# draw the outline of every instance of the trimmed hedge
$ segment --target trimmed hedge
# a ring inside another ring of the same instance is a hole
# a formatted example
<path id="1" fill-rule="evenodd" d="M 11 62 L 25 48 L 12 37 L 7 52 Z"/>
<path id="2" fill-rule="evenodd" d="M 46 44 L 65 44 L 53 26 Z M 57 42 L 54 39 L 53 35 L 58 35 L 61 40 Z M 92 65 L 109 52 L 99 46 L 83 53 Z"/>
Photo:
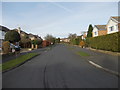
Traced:
<path id="1" fill-rule="evenodd" d="M 87 38 L 86 37 L 86 42 L 89 47 L 97 49 L 105 50 L 109 51 L 120 52 L 120 44 L 119 46 L 120 38 L 120 32 L 115 33 L 111 34 L 95 37 Z"/>
<path id="2" fill-rule="evenodd" d="M 80 36 L 78 36 L 78 37 L 71 40 L 70 41 L 71 44 L 75 45 L 79 45 L 80 41 L 82 40 Z"/>

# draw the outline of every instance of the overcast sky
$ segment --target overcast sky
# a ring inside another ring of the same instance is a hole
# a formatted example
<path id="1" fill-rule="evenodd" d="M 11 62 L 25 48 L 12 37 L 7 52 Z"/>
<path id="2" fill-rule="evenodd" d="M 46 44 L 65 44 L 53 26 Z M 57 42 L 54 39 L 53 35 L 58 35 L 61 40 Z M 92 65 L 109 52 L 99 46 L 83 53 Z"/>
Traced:
<path id="1" fill-rule="evenodd" d="M 99 25 L 107 24 L 108 21 L 111 16 L 117 16 L 118 14 L 118 3 L 116 2 L 2 2 L 2 24 L 0 21 L 0 24 L 12 29 L 16 28 L 21 27 L 22 30 L 28 33 L 31 33 L 36 34 L 42 37 L 46 36 L 46 34 L 51 34 L 56 37 L 67 37 L 69 33 L 76 33 L 79 35 L 80 35 L 82 31 L 87 31 L 88 26 L 89 24 L 96 25 L 101 24 Z M 0 5 L 1 7 L 1 3 Z"/>

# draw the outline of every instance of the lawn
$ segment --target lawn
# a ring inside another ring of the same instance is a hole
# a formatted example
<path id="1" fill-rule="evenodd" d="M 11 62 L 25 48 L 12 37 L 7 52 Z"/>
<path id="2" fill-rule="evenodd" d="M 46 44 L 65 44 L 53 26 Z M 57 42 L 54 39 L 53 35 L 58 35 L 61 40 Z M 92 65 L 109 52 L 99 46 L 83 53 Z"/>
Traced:
<path id="1" fill-rule="evenodd" d="M 38 55 L 38 53 L 30 53 L 23 55 L 18 57 L 18 58 L 11 60 L 0 65 L 0 72 L 2 68 L 3 72 L 4 71 L 12 68 L 30 59 L 33 57 Z"/>
<path id="2" fill-rule="evenodd" d="M 91 56 L 87 53 L 82 51 L 80 51 L 76 53 L 79 55 L 82 56 Z"/>

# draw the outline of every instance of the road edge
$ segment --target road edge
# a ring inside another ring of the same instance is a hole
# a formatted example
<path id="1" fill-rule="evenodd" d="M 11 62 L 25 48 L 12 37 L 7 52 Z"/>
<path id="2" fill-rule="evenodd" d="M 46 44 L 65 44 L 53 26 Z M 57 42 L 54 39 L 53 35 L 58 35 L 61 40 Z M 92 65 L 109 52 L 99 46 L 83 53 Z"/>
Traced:
<path id="1" fill-rule="evenodd" d="M 97 64 L 92 61 L 89 60 L 88 62 L 92 65 L 103 70 L 115 75 L 118 77 L 120 77 L 120 73 L 109 69 L 103 67 Z"/>
<path id="2" fill-rule="evenodd" d="M 11 68 L 7 70 L 2 71 L 2 73 L 5 73 L 14 69 L 24 64 L 34 58 L 38 56 L 39 55 L 41 54 L 38 54 L 25 61 L 19 64 L 14 67 Z"/>

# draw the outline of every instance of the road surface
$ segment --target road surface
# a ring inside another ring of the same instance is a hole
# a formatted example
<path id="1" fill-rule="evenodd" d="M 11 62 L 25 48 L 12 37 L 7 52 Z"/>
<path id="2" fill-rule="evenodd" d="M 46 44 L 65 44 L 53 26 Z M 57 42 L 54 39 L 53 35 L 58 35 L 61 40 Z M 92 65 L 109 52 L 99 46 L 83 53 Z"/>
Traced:
<path id="1" fill-rule="evenodd" d="M 65 45 L 64 45 L 60 44 L 62 45 L 57 45 L 50 50 L 42 52 L 42 54 L 38 56 L 27 62 L 21 66 L 3 74 L 2 78 L 3 82 L 3 88 L 117 88 L 118 86 L 118 77 L 109 73 L 94 67 L 85 60 L 78 55 L 74 53 Z"/>

